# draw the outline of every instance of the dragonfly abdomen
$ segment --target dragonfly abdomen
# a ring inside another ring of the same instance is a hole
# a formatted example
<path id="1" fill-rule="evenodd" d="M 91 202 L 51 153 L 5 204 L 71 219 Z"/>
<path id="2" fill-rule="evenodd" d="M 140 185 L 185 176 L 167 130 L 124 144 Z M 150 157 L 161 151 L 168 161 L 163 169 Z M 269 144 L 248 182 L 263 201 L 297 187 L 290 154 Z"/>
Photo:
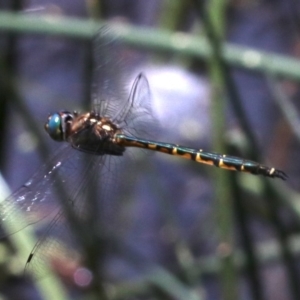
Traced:
<path id="1" fill-rule="evenodd" d="M 229 156 L 224 154 L 211 153 L 200 150 L 196 157 L 196 161 L 209 164 L 212 164 L 220 168 L 236 171 L 245 172 L 250 173 L 256 175 L 263 175 L 269 177 L 278 177 L 285 180 L 287 176 L 284 172 L 271 167 L 266 166 L 250 160 L 248 160 L 233 156 Z"/>
<path id="2" fill-rule="evenodd" d="M 246 160 L 238 157 L 203 151 L 202 149 L 198 150 L 177 145 L 173 144 L 140 139 L 139 138 L 129 137 L 122 134 L 117 134 L 115 139 L 117 143 L 118 143 L 125 147 L 135 147 L 144 148 L 155 151 L 161 152 L 172 155 L 178 156 L 201 163 L 218 167 L 224 169 L 249 173 L 256 175 L 261 175 L 274 178 L 277 177 L 284 180 L 288 177 L 283 171 L 270 167 L 265 166 L 258 163 L 250 160 Z"/>

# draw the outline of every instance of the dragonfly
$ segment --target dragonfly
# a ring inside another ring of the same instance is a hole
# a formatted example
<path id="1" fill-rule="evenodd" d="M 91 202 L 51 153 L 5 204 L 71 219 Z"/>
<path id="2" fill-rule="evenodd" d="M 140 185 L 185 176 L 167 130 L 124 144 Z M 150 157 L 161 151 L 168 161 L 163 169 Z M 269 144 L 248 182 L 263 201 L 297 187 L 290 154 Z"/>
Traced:
<path id="1" fill-rule="evenodd" d="M 287 175 L 281 170 L 239 157 L 215 153 L 164 142 L 156 141 L 148 138 L 147 132 L 155 120 L 151 111 L 151 94 L 149 84 L 145 75 L 141 72 L 135 79 L 128 95 L 122 84 L 124 80 L 122 72 L 118 72 L 119 64 L 116 58 L 120 56 L 118 43 L 112 39 L 110 30 L 105 26 L 97 34 L 94 39 L 94 58 L 96 67 L 94 73 L 91 96 L 92 100 L 92 107 L 91 111 L 81 113 L 62 110 L 52 114 L 48 118 L 44 127 L 46 131 L 53 140 L 59 142 L 65 142 L 67 146 L 58 151 L 50 161 L 39 169 L 27 183 L 1 203 L 0 214 L 1 225 L 8 225 L 13 224 L 13 226 L 5 226 L 7 236 L 19 231 L 28 226 L 50 217 L 50 224 L 45 234 L 38 242 L 30 254 L 26 263 L 26 268 L 36 270 L 42 258 L 51 252 L 55 246 L 52 241 L 47 242 L 46 237 L 49 232 L 61 226 L 64 213 L 61 202 L 57 201 L 54 187 L 59 186 L 66 189 L 66 198 L 71 205 L 76 217 L 80 216 L 84 210 L 81 198 L 89 184 L 90 174 L 100 172 L 101 181 L 107 179 L 108 166 L 110 157 L 121 158 L 127 149 L 133 147 L 159 152 L 187 159 L 199 163 L 213 166 L 228 170 L 244 172 L 274 178 L 287 179 Z M 78 166 L 82 153 L 87 159 L 82 169 Z M 16 217 L 19 212 L 23 213 L 26 217 L 25 219 Z M 53 210 L 50 214 L 49 209 Z"/>
<path id="2" fill-rule="evenodd" d="M 49 116 L 48 121 L 44 126 L 51 138 L 57 141 L 65 141 L 71 144 L 72 148 L 95 155 L 122 155 L 127 147 L 137 147 L 168 154 L 191 160 L 200 163 L 218 167 L 224 169 L 249 173 L 274 178 L 276 177 L 284 180 L 288 177 L 284 172 L 273 167 L 269 167 L 250 160 L 224 154 L 213 153 L 174 144 L 149 140 L 124 134 L 122 129 L 117 123 L 112 120 L 102 116 L 93 111 L 79 115 L 77 112 L 71 113 L 67 111 L 62 111 Z M 135 80 L 129 99 L 134 101 L 135 95 L 141 86 L 148 89 L 149 87 L 146 77 L 141 72 Z"/>

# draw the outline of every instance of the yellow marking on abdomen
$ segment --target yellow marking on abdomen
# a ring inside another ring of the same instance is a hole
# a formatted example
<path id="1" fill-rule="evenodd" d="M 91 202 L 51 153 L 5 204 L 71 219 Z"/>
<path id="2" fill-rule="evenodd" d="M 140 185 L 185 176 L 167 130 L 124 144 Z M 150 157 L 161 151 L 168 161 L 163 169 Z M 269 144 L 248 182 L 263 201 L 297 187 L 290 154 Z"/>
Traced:
<path id="1" fill-rule="evenodd" d="M 160 149 L 154 148 L 154 151 L 156 149 L 160 152 L 168 154 L 170 154 L 170 152 L 168 148 L 158 148 Z"/>
<path id="2" fill-rule="evenodd" d="M 210 165 L 214 165 L 214 164 L 212 160 L 203 160 L 200 155 L 200 153 L 197 153 L 195 161 L 205 164 Z"/>
<path id="3" fill-rule="evenodd" d="M 156 148 L 157 150 L 157 146 L 154 144 L 148 144 L 148 148 L 151 149 L 155 150 Z"/>
<path id="4" fill-rule="evenodd" d="M 237 169 L 236 168 L 232 166 L 228 166 L 224 164 L 222 164 L 222 166 L 219 165 L 220 168 L 230 170 L 237 171 Z"/>
<path id="5" fill-rule="evenodd" d="M 182 156 L 181 154 L 177 156 L 179 156 L 187 159 L 192 159 L 192 155 L 189 153 L 184 153 Z"/>
<path id="6" fill-rule="evenodd" d="M 224 164 L 223 159 L 220 159 L 218 163 L 218 165 L 220 168 L 225 167 L 226 167 Z"/>

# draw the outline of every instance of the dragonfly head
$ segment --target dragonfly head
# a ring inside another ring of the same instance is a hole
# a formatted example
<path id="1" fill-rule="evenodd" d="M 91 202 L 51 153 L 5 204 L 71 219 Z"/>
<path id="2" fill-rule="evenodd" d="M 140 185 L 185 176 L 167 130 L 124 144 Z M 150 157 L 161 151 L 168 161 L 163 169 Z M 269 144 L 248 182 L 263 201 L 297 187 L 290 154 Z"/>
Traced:
<path id="1" fill-rule="evenodd" d="M 66 141 L 69 133 L 70 126 L 74 118 L 74 114 L 71 113 L 67 111 L 60 111 L 62 112 L 58 112 L 51 115 L 50 114 L 47 121 L 45 124 L 45 129 L 50 136 L 50 137 L 56 141 Z"/>

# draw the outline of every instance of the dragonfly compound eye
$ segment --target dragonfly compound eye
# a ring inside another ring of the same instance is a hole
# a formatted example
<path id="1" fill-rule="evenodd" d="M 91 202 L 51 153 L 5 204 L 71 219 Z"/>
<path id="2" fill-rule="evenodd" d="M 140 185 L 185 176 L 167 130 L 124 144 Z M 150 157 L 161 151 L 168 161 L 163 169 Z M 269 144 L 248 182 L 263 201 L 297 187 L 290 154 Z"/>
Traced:
<path id="1" fill-rule="evenodd" d="M 48 133 L 51 137 L 53 139 L 57 141 L 63 141 L 64 139 L 64 133 L 62 129 L 62 118 L 60 114 L 59 113 L 55 113 L 51 115 L 50 115 L 46 124 L 45 123 L 45 128 Z"/>

